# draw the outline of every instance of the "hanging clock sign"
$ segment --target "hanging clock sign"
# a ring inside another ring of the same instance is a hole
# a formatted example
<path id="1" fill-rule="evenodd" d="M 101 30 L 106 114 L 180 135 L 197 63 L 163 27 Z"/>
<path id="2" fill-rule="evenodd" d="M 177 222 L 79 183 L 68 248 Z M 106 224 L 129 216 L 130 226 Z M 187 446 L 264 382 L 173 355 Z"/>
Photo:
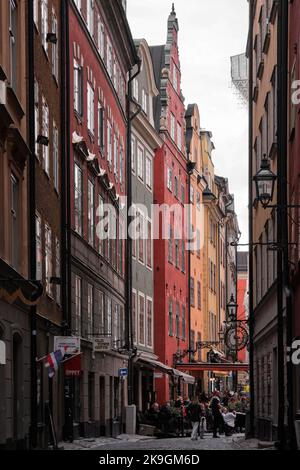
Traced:
<path id="1" fill-rule="evenodd" d="M 232 325 L 226 330 L 224 339 L 225 343 L 229 350 L 234 351 L 240 351 L 247 347 L 249 338 L 248 332 L 246 328 L 240 325 L 234 326 L 236 325 Z"/>

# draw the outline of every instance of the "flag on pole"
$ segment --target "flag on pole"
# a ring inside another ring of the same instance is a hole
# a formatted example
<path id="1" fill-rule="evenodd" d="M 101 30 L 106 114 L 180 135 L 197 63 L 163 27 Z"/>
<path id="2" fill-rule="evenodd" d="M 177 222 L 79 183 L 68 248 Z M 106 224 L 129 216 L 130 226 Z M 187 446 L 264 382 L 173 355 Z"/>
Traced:
<path id="1" fill-rule="evenodd" d="M 55 371 L 58 370 L 59 364 L 63 361 L 65 354 L 65 349 L 60 349 L 56 351 L 48 354 L 46 357 L 45 367 L 48 368 L 48 374 L 49 378 L 51 378 L 55 375 Z"/>

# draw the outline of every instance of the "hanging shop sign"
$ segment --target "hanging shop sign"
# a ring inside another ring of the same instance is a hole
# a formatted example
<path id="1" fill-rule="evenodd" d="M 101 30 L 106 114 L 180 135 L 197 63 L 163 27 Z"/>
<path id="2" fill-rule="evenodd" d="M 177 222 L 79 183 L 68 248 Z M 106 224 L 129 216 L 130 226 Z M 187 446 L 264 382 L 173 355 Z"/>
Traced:
<path id="1" fill-rule="evenodd" d="M 55 336 L 54 339 L 54 348 L 55 352 L 57 350 L 64 349 L 66 355 L 72 355 L 80 353 L 80 338 L 78 337 L 66 336 Z"/>
<path id="2" fill-rule="evenodd" d="M 81 375 L 81 355 L 80 353 L 70 358 L 65 362 L 64 363 L 64 368 L 65 376 L 70 377 L 77 377 Z"/>
<path id="3" fill-rule="evenodd" d="M 233 325 L 229 327 L 225 333 L 225 343 L 229 350 L 232 351 L 240 351 L 247 347 L 249 339 L 249 335 L 247 329 L 244 327 L 240 325 Z"/>
<path id="4" fill-rule="evenodd" d="M 93 351 L 96 352 L 106 352 L 111 350 L 111 337 L 94 337 L 93 344 Z"/>

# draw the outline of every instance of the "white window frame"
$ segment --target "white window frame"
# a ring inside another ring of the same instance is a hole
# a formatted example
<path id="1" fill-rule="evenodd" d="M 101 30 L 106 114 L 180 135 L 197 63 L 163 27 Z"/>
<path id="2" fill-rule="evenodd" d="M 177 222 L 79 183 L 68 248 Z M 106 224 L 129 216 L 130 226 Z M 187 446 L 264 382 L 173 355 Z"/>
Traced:
<path id="1" fill-rule="evenodd" d="M 146 185 L 149 190 L 152 190 L 152 180 L 153 176 L 152 171 L 152 160 L 151 156 L 147 153 L 146 154 Z"/>
<path id="2" fill-rule="evenodd" d="M 138 335 L 139 345 L 141 346 L 145 346 L 146 334 L 145 312 L 145 303 L 146 305 L 145 298 L 145 294 L 140 292 L 138 294 Z M 141 338 L 141 318 L 140 303 L 140 299 L 143 299 L 143 307 L 144 305 L 143 312 L 143 338 Z"/>
<path id="3" fill-rule="evenodd" d="M 58 193 L 59 189 L 59 138 L 58 129 L 56 125 L 55 121 L 53 121 L 53 176 L 54 186 Z"/>
<path id="4" fill-rule="evenodd" d="M 146 115 L 148 114 L 148 104 L 149 96 L 145 89 L 143 89 L 142 92 L 142 108 Z"/>
<path id="5" fill-rule="evenodd" d="M 91 179 L 88 179 L 88 241 L 91 246 L 94 246 L 95 242 L 95 185 Z"/>
<path id="6" fill-rule="evenodd" d="M 137 316 L 138 318 L 137 311 L 138 313 L 137 306 L 137 300 L 138 296 L 137 295 L 137 291 L 134 289 L 132 289 L 132 309 L 133 317 L 132 315 L 133 329 L 133 341 L 134 345 L 137 345 L 138 343 L 138 327 Z M 133 304 L 135 308 L 133 310 Z"/>
<path id="7" fill-rule="evenodd" d="M 175 142 L 175 124 L 176 120 L 174 115 L 175 114 L 171 113 L 170 118 L 170 132 L 172 140 Z"/>
<path id="8" fill-rule="evenodd" d="M 98 33 L 98 49 L 101 57 L 104 61 L 105 49 L 105 28 L 103 23 L 101 20 L 100 16 L 99 14 L 97 19 Z"/>
<path id="9" fill-rule="evenodd" d="M 107 160 L 111 168 L 112 162 L 112 145 L 113 147 L 112 140 L 112 126 L 110 121 L 108 119 L 107 122 Z"/>
<path id="10" fill-rule="evenodd" d="M 79 275 L 75 275 L 75 322 L 74 327 L 75 327 L 73 331 L 77 336 L 81 337 L 82 329 L 81 321 L 82 317 L 82 279 Z"/>
<path id="11" fill-rule="evenodd" d="M 78 114 L 79 116 L 83 116 L 83 102 L 82 98 L 83 94 L 83 70 L 76 59 L 75 58 L 73 63 L 74 83 L 74 91 L 73 89 L 74 97 L 74 109 Z"/>
<path id="12" fill-rule="evenodd" d="M 171 168 L 167 167 L 167 187 L 172 193 L 173 185 L 173 172 Z"/>
<path id="13" fill-rule="evenodd" d="M 114 174 L 116 179 L 118 179 L 118 161 L 119 157 L 118 152 L 118 140 L 117 135 L 118 134 L 114 133 L 114 150 L 113 154 L 114 162 L 113 161 L 114 169 Z"/>
<path id="14" fill-rule="evenodd" d="M 94 135 L 95 129 L 95 107 L 94 94 L 95 96 L 94 90 L 91 84 L 88 81 L 87 86 L 87 123 L 88 129 L 92 135 Z"/>
<path id="15" fill-rule="evenodd" d="M 48 28 L 48 0 L 41 0 L 41 33 L 42 45 L 45 52 L 48 56 L 48 44 L 47 40 Z"/>
<path id="16" fill-rule="evenodd" d="M 35 151 L 37 158 L 39 155 L 39 145 L 37 141 L 37 138 L 40 132 L 40 125 L 39 118 L 40 120 L 39 107 L 39 85 L 37 80 L 35 78 L 35 137 L 36 141 L 35 146 Z"/>
<path id="17" fill-rule="evenodd" d="M 137 150 L 137 172 L 139 179 L 143 181 L 144 179 L 144 150 L 138 143 Z"/>
<path id="18" fill-rule="evenodd" d="M 50 225 L 47 223 L 45 223 L 45 272 L 46 288 L 46 292 L 48 296 L 52 297 L 52 285 L 50 282 L 50 278 L 51 278 L 53 274 L 52 265 L 52 231 Z"/>
<path id="19" fill-rule="evenodd" d="M 94 0 L 87 0 L 86 6 L 87 4 L 87 27 L 90 34 L 93 38 L 94 32 Z"/>
<path id="20" fill-rule="evenodd" d="M 134 136 L 132 136 L 131 139 L 131 161 L 132 173 L 135 174 L 136 172 L 136 140 Z"/>
<path id="21" fill-rule="evenodd" d="M 81 237 L 83 234 L 83 173 L 81 167 L 76 163 L 75 162 L 74 169 L 74 196 L 75 194 L 74 201 L 74 225 L 76 233 L 78 233 Z M 76 176 L 77 174 L 80 179 L 80 188 L 77 184 L 77 180 Z M 76 207 L 76 193 L 78 193 L 78 203 L 78 207 Z M 78 224 L 76 224 L 76 210 L 78 213 Z"/>
<path id="22" fill-rule="evenodd" d="M 177 145 L 180 151 L 182 150 L 182 127 L 180 123 L 178 121 L 177 124 Z"/>
<path id="23" fill-rule="evenodd" d="M 54 8 L 52 10 L 52 31 L 50 31 L 56 35 L 57 42 L 52 44 L 52 74 L 55 78 L 57 82 L 58 81 L 59 67 L 59 62 L 58 45 L 59 41 L 58 34 L 58 22 L 56 14 Z"/>
<path id="24" fill-rule="evenodd" d="M 94 287 L 92 284 L 88 283 L 87 290 L 87 335 L 89 340 L 92 341 L 93 339 L 93 335 L 94 315 Z"/>
<path id="25" fill-rule="evenodd" d="M 49 108 L 46 100 L 44 96 L 42 96 L 42 134 L 43 136 L 48 138 L 49 140 L 49 121 L 50 123 L 49 114 Z M 43 167 L 47 175 L 49 176 L 50 172 L 50 168 L 49 149 L 49 144 L 47 145 L 43 145 L 42 147 L 43 163 Z"/>
<path id="26" fill-rule="evenodd" d="M 146 301 L 146 342 L 147 347 L 152 348 L 153 348 L 153 304 L 153 300 L 151 297 L 147 296 Z M 148 308 L 149 302 L 151 305 L 151 315 L 150 313 L 151 321 L 151 327 L 150 332 L 151 336 L 151 340 L 149 342 L 149 329 L 148 318 L 149 320 Z"/>

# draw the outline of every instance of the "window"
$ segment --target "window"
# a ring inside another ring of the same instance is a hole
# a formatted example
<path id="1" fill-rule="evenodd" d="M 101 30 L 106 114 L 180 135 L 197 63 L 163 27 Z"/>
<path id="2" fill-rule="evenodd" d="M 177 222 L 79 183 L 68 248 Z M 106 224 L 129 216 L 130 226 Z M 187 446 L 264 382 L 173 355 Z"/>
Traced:
<path id="1" fill-rule="evenodd" d="M 104 302 L 104 295 L 102 291 L 98 290 L 96 290 L 96 298 L 97 306 L 98 318 L 98 322 L 94 321 L 95 325 L 99 324 L 99 328 L 95 330 L 98 331 L 100 335 L 105 333 L 105 321 Z"/>
<path id="2" fill-rule="evenodd" d="M 148 347 L 152 347 L 153 345 L 153 323 L 152 304 L 152 299 L 147 298 L 147 345 Z"/>
<path id="3" fill-rule="evenodd" d="M 174 142 L 175 140 L 175 117 L 171 112 L 171 137 L 173 140 Z"/>
<path id="4" fill-rule="evenodd" d="M 87 112 L 87 125 L 89 130 L 93 135 L 94 133 L 94 91 L 90 83 L 88 83 L 87 86 L 87 107 L 88 105 Z"/>
<path id="5" fill-rule="evenodd" d="M 184 274 L 185 270 L 185 243 L 183 239 L 182 242 L 182 255 L 181 259 L 182 263 L 181 269 Z"/>
<path id="6" fill-rule="evenodd" d="M 112 302 L 110 298 L 108 296 L 107 301 L 107 303 L 106 308 L 107 306 L 106 324 L 106 333 L 107 335 L 111 335 L 112 331 Z"/>
<path id="7" fill-rule="evenodd" d="M 78 62 L 74 59 L 73 68 L 74 66 L 74 109 L 78 114 L 79 116 L 83 116 L 83 71 Z"/>
<path id="8" fill-rule="evenodd" d="M 88 182 L 88 240 L 90 244 L 90 245 L 94 246 L 94 233 L 95 223 L 94 218 L 95 213 L 94 200 L 94 185 L 93 183 L 90 179 Z"/>
<path id="9" fill-rule="evenodd" d="M 136 254 L 137 246 L 136 248 L 137 242 L 137 241 L 133 236 L 132 238 L 132 254 L 133 258 L 136 258 Z M 137 228 L 138 230 L 138 215 L 135 207 L 133 207 L 132 217 L 134 218 L 136 222 L 135 223 L 136 225 L 134 226 L 136 231 Z"/>
<path id="10" fill-rule="evenodd" d="M 48 224 L 45 224 L 45 258 L 46 280 L 46 293 L 51 296 L 52 296 L 52 286 L 50 282 L 52 275 L 52 233 L 51 229 Z"/>
<path id="11" fill-rule="evenodd" d="M 107 147 L 108 145 L 107 152 L 107 160 L 110 166 L 112 165 L 112 127 L 110 122 L 108 120 L 107 122 Z"/>
<path id="12" fill-rule="evenodd" d="M 87 27 L 92 37 L 94 33 L 94 1 L 92 0 L 87 0 Z"/>
<path id="13" fill-rule="evenodd" d="M 199 280 L 197 283 L 197 291 L 198 305 L 198 309 L 201 310 L 201 284 Z"/>
<path id="14" fill-rule="evenodd" d="M 123 231 L 123 225 L 124 227 L 123 221 L 119 221 L 119 243 L 118 260 L 119 258 L 118 269 L 120 274 L 123 275 L 123 258 L 124 248 Z"/>
<path id="15" fill-rule="evenodd" d="M 176 304 L 176 337 L 179 338 L 180 336 L 180 306 L 178 302 Z"/>
<path id="16" fill-rule="evenodd" d="M 199 192 L 197 192 L 196 199 L 196 205 L 198 210 L 202 209 L 201 208 L 201 197 Z"/>
<path id="17" fill-rule="evenodd" d="M 190 203 L 192 203 L 193 205 L 194 201 L 194 189 L 192 185 L 190 188 Z"/>
<path id="18" fill-rule="evenodd" d="M 58 24 L 56 15 L 54 9 L 52 12 L 52 33 L 55 34 L 57 41 L 53 43 L 52 44 L 52 73 L 54 77 L 58 80 L 59 57 L 58 52 Z"/>
<path id="19" fill-rule="evenodd" d="M 173 336 L 173 302 L 170 298 L 169 303 L 168 321 L 169 327 L 169 336 Z"/>
<path id="20" fill-rule="evenodd" d="M 132 168 L 132 172 L 135 173 L 136 169 L 136 142 L 134 137 L 132 137 L 131 140 L 131 156 Z"/>
<path id="21" fill-rule="evenodd" d="M 42 44 L 44 49 L 47 54 L 48 52 L 48 44 L 47 40 L 48 28 L 48 0 L 41 0 L 41 32 Z"/>
<path id="22" fill-rule="evenodd" d="M 142 108 L 146 115 L 148 112 L 148 100 L 149 98 L 147 93 L 143 88 L 142 93 Z"/>
<path id="23" fill-rule="evenodd" d="M 152 162 L 151 157 L 146 156 L 146 184 L 149 189 L 152 189 Z"/>
<path id="24" fill-rule="evenodd" d="M 195 307 L 195 297 L 194 282 L 194 278 L 191 277 L 190 280 L 190 298 L 191 306 Z"/>
<path id="25" fill-rule="evenodd" d="M 147 226 L 147 237 L 146 246 L 147 252 L 146 256 L 147 262 L 147 267 L 152 268 L 152 225 L 151 221 L 148 221 Z"/>
<path id="26" fill-rule="evenodd" d="M 116 134 L 114 134 L 114 173 L 116 179 L 118 175 L 118 139 Z"/>
<path id="27" fill-rule="evenodd" d="M 145 299 L 143 295 L 139 294 L 139 344 L 141 345 L 145 345 Z"/>
<path id="28" fill-rule="evenodd" d="M 132 89 L 133 97 L 138 103 L 139 100 L 139 83 L 136 77 L 133 81 Z"/>
<path id="29" fill-rule="evenodd" d="M 37 157 L 38 155 L 38 153 L 39 145 L 37 141 L 37 137 L 38 137 L 40 131 L 39 118 L 39 86 L 37 80 L 35 80 L 35 140 L 36 138 L 35 151 Z"/>
<path id="30" fill-rule="evenodd" d="M 59 187 L 59 141 L 58 130 L 56 126 L 55 122 L 53 122 L 53 174 L 54 186 L 57 191 L 58 191 Z"/>
<path id="31" fill-rule="evenodd" d="M 186 309 L 184 305 L 182 307 L 182 339 L 185 340 L 186 338 Z"/>
<path id="32" fill-rule="evenodd" d="M 74 187 L 75 195 L 74 205 L 75 219 L 75 231 L 80 235 L 84 234 L 83 233 L 83 190 L 82 186 L 83 184 L 82 171 L 80 167 L 75 163 Z"/>
<path id="33" fill-rule="evenodd" d="M 107 37 L 107 68 L 109 75 L 112 80 L 113 77 L 113 52 L 111 43 L 109 39 Z"/>
<path id="34" fill-rule="evenodd" d="M 36 279 L 40 281 L 42 280 L 42 227 L 41 218 L 37 213 L 36 216 Z"/>
<path id="35" fill-rule="evenodd" d="M 144 152 L 142 148 L 140 147 L 138 147 L 138 163 L 137 161 L 138 169 L 138 176 L 142 181 L 144 178 L 144 167 L 143 169 L 144 161 Z"/>
<path id="36" fill-rule="evenodd" d="M 180 124 L 178 122 L 177 125 L 177 145 L 180 150 L 182 150 L 182 128 Z"/>
<path id="37" fill-rule="evenodd" d="M 178 177 L 175 177 L 174 180 L 174 194 L 177 199 L 178 197 L 178 192 L 179 190 L 178 185 L 179 185 L 178 181 Z"/>
<path id="38" fill-rule="evenodd" d="M 15 0 L 10 0 L 10 21 L 9 25 L 10 45 L 10 81 L 13 89 L 16 90 L 18 83 L 18 73 L 17 75 L 18 67 L 18 46 L 17 42 L 18 38 L 17 36 L 18 28 L 18 15 L 17 4 Z"/>
<path id="39" fill-rule="evenodd" d="M 173 262 L 173 228 L 171 225 L 169 231 L 168 249 L 168 262 L 171 263 Z"/>
<path id="40" fill-rule="evenodd" d="M 104 215 L 104 209 L 103 204 L 104 206 L 104 201 L 101 195 L 98 195 L 98 206 L 97 215 L 99 218 L 98 222 L 100 223 Z M 102 237 L 100 236 L 98 236 L 98 248 L 99 254 L 103 256 L 104 254 L 104 241 Z M 96 232 L 97 234 L 99 233 L 97 232 Z"/>
<path id="41" fill-rule="evenodd" d="M 175 262 L 176 268 L 179 268 L 180 267 L 179 262 L 179 255 L 180 249 L 179 245 L 180 241 L 178 240 L 176 240 L 175 243 Z"/>
<path id="42" fill-rule="evenodd" d="M 185 204 L 185 188 L 182 184 L 181 189 L 181 198 L 182 204 Z"/>
<path id="43" fill-rule="evenodd" d="M 76 274 L 75 279 L 75 308 L 74 329 L 74 333 L 80 337 L 81 335 L 81 325 L 82 305 L 82 279 L 78 276 Z"/>
<path id="44" fill-rule="evenodd" d="M 56 238 L 55 251 L 55 259 L 56 265 L 55 274 L 58 279 L 62 278 L 61 277 L 60 260 L 61 260 L 60 251 L 60 242 L 58 238 Z M 60 286 L 58 283 L 56 286 L 56 301 L 59 306 L 61 303 L 61 293 Z"/>
<path id="45" fill-rule="evenodd" d="M 105 33 L 104 26 L 100 19 L 100 17 L 98 14 L 98 48 L 101 58 L 104 59 L 105 49 Z"/>
<path id="46" fill-rule="evenodd" d="M 134 290 L 132 293 L 132 324 L 133 342 L 135 344 L 137 344 L 137 313 L 136 302 L 137 300 L 136 293 Z"/>
<path id="47" fill-rule="evenodd" d="M 89 284 L 88 285 L 88 290 L 87 311 L 87 329 L 88 337 L 91 341 L 93 338 L 92 334 L 93 336 L 94 315 L 94 289 L 93 285 Z"/>
<path id="48" fill-rule="evenodd" d="M 43 165 L 45 172 L 46 172 L 48 176 L 50 171 L 49 152 L 49 110 L 48 105 L 44 97 L 42 97 L 42 136 L 46 138 L 47 140 L 47 144 L 46 141 L 43 145 L 42 156 L 43 154 Z"/>
<path id="49" fill-rule="evenodd" d="M 175 64 L 173 64 L 173 86 L 177 93 L 178 87 L 177 70 L 177 69 Z"/>
<path id="50" fill-rule="evenodd" d="M 98 145 L 103 151 L 104 145 L 104 110 L 99 101 L 98 104 Z"/>
<path id="51" fill-rule="evenodd" d="M 144 231 L 144 225 L 145 221 L 143 215 L 141 214 L 139 214 L 139 237 L 138 241 L 139 251 L 139 261 L 142 263 L 144 263 L 144 238 L 145 240 Z"/>
<path id="52" fill-rule="evenodd" d="M 123 182 L 124 164 L 124 157 L 123 146 L 121 145 L 119 145 L 119 177 L 120 183 L 122 186 Z"/>
<path id="53" fill-rule="evenodd" d="M 167 187 L 171 192 L 172 190 L 172 169 L 168 168 L 167 169 Z"/>
<path id="54" fill-rule="evenodd" d="M 119 309 L 119 305 L 117 304 L 114 305 L 113 316 L 113 336 L 114 348 L 118 349 L 118 341 L 120 338 L 120 322 Z"/>
<path id="55" fill-rule="evenodd" d="M 11 174 L 11 260 L 12 266 L 17 270 L 19 266 L 19 207 L 19 182 L 13 174 Z"/>

